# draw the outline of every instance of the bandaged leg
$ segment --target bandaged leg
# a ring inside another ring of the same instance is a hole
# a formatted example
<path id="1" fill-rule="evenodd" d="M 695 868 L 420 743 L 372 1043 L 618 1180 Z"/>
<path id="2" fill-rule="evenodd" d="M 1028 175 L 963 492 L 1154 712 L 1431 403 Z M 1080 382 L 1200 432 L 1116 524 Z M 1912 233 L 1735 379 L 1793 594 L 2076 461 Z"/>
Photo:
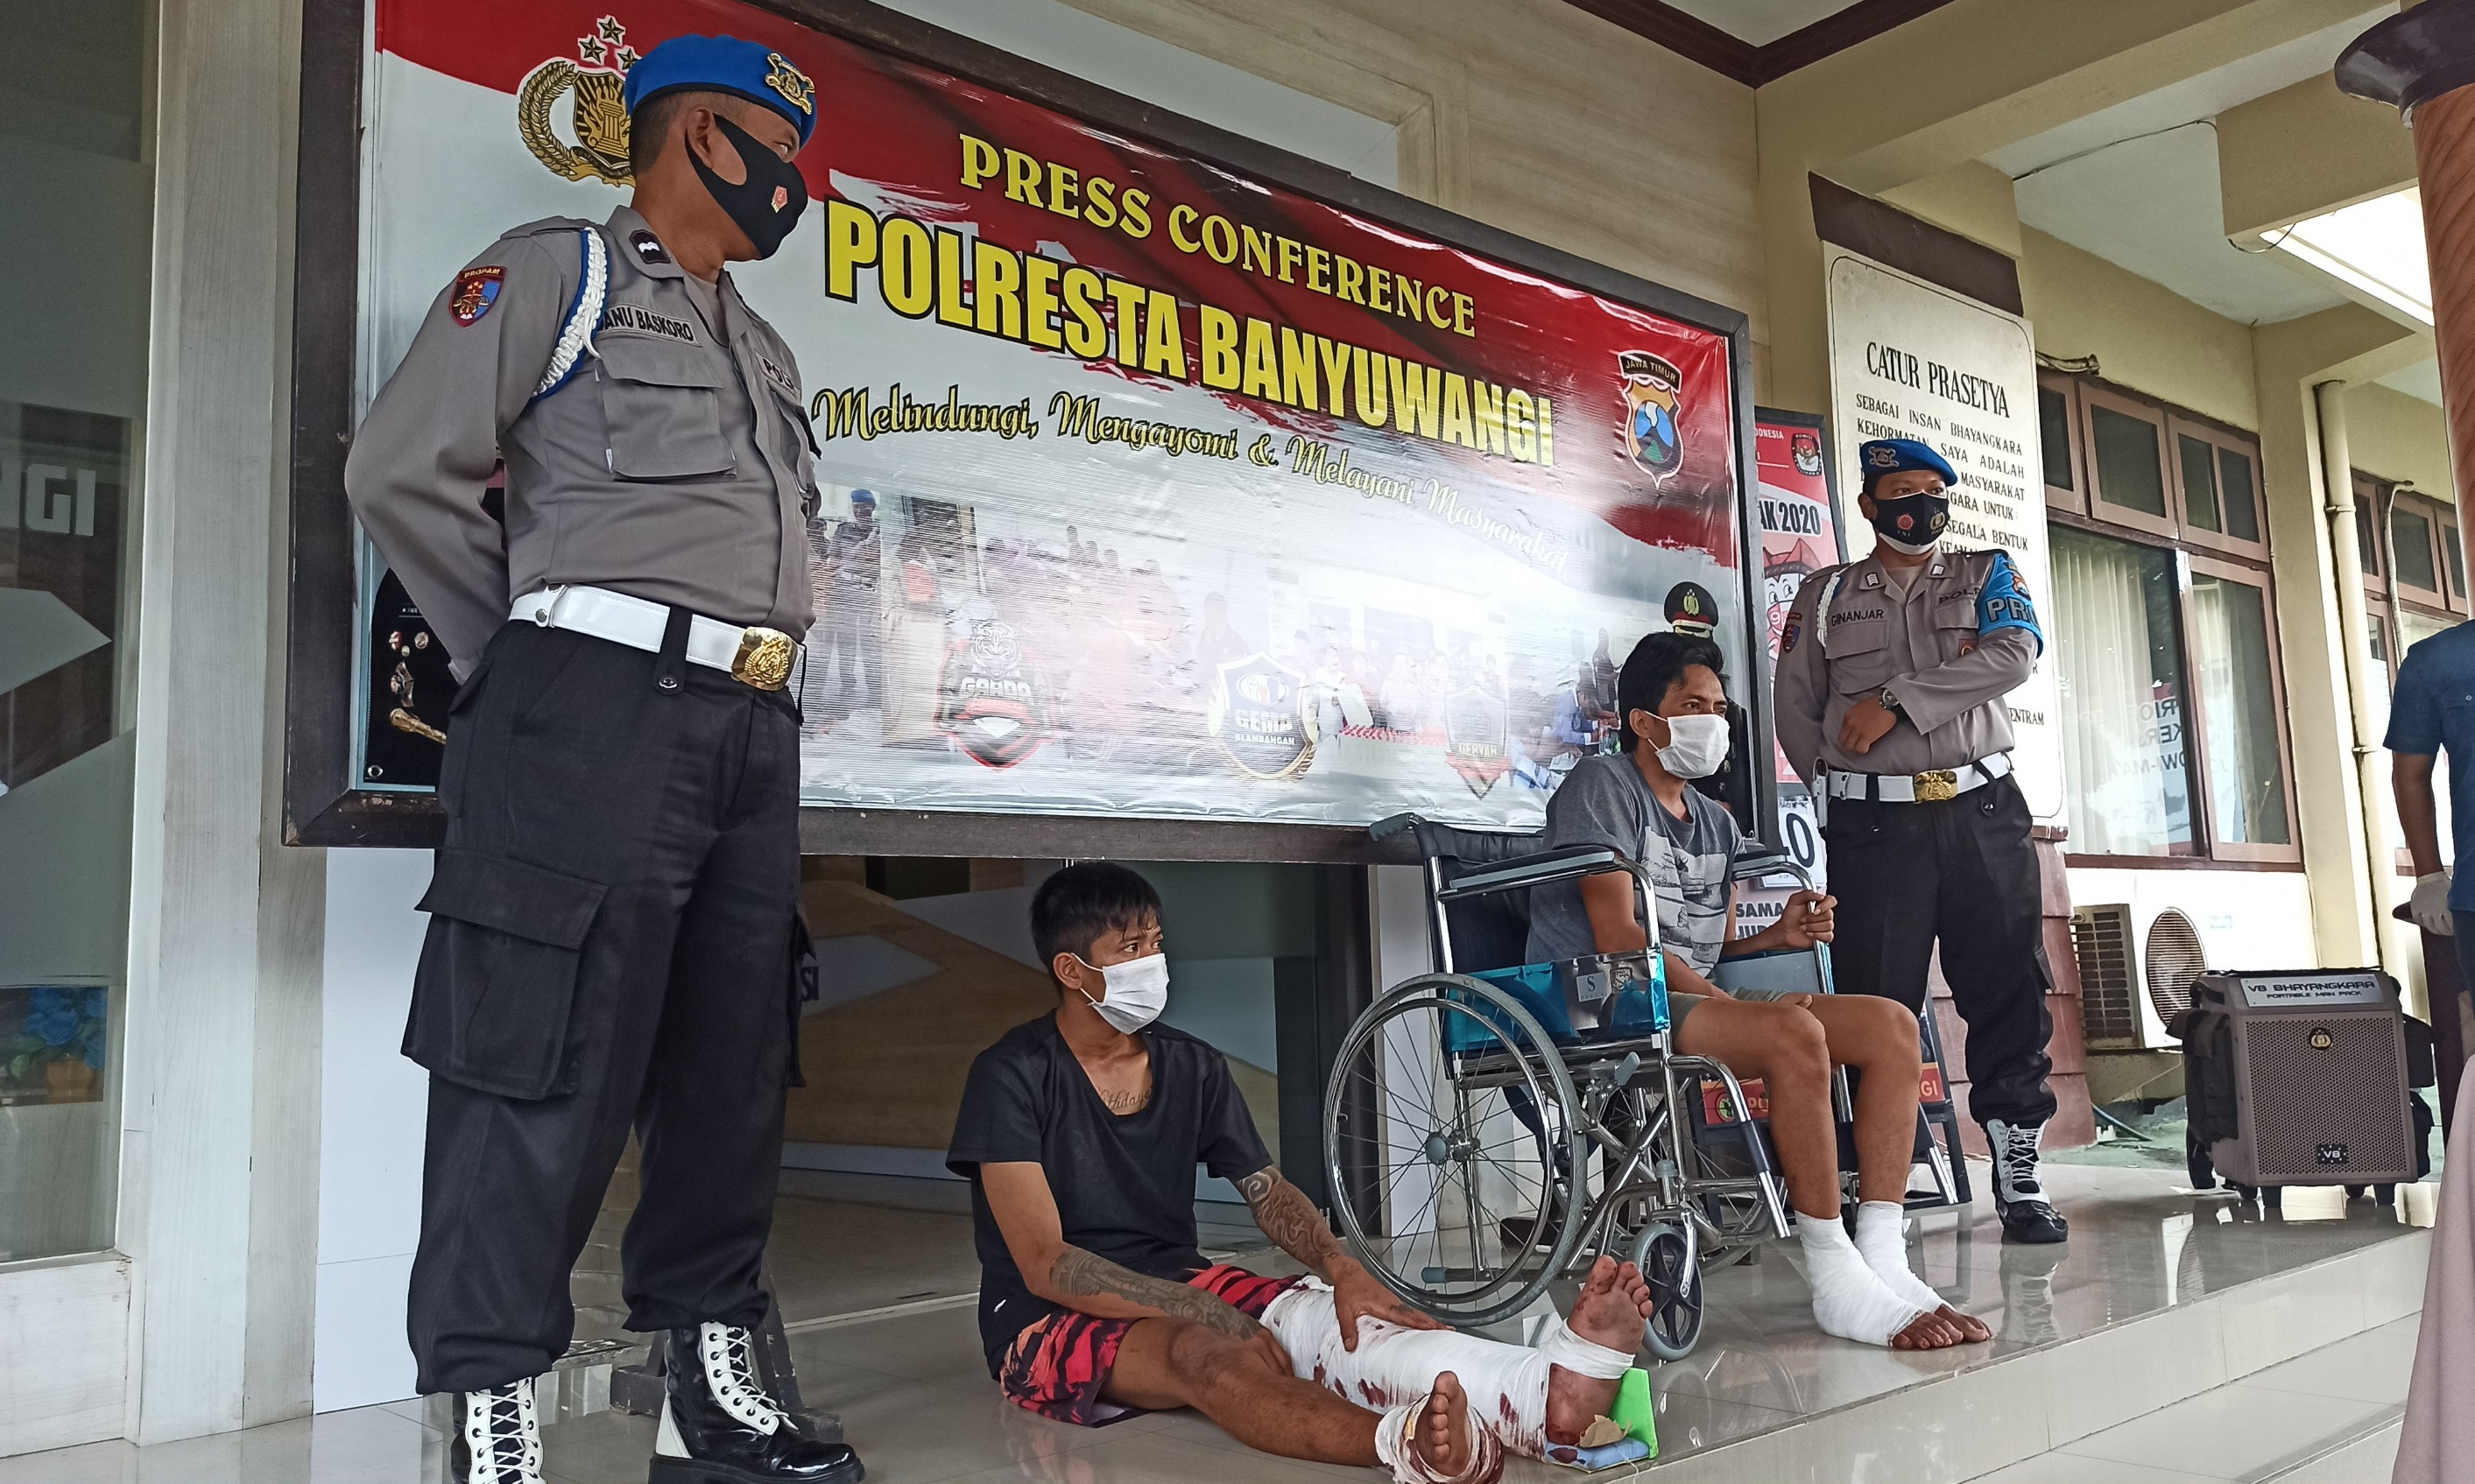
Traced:
<path id="1" fill-rule="evenodd" d="M 1885 1347 L 1920 1315 L 1933 1312 L 1940 1300 L 1923 1305 L 1894 1293 L 1865 1261 L 1838 1218 L 1798 1213 L 1797 1229 L 1807 1262 L 1807 1278 L 1813 1294 L 1813 1311 L 1819 1326 L 1834 1336 Z"/>
<path id="2" fill-rule="evenodd" d="M 1535 1350 L 1448 1330 L 1412 1330 L 1372 1318 L 1360 1319 L 1357 1350 L 1344 1348 L 1331 1289 L 1311 1277 L 1272 1303 L 1261 1320 L 1290 1354 L 1295 1374 L 1357 1403 L 1383 1411 L 1420 1403 L 1441 1372 L 1454 1372 L 1467 1395 L 1471 1417 L 1511 1450 L 1532 1458 L 1545 1457 L 1549 1388 L 1554 1369 L 1559 1367 L 1595 1379 L 1613 1381 L 1631 1364 L 1632 1355 L 1580 1338 L 1558 1318 Z"/>
<path id="3" fill-rule="evenodd" d="M 1898 1298 L 1925 1313 L 1937 1312 L 1947 1302 L 1914 1273 L 1907 1260 L 1904 1209 L 1899 1203 L 1867 1201 L 1859 1205 L 1853 1243 L 1870 1271 Z"/>
<path id="4" fill-rule="evenodd" d="M 1417 1399 L 1385 1410 L 1377 1424 L 1376 1448 L 1380 1461 L 1389 1470 L 1396 1484 L 1493 1484 L 1502 1477 L 1504 1447 L 1494 1434 L 1478 1421 L 1473 1396 L 1465 1419 L 1468 1462 L 1460 1473 L 1447 1477 L 1418 1453 L 1412 1435 L 1428 1406 L 1429 1395 L 1423 1392 Z"/>

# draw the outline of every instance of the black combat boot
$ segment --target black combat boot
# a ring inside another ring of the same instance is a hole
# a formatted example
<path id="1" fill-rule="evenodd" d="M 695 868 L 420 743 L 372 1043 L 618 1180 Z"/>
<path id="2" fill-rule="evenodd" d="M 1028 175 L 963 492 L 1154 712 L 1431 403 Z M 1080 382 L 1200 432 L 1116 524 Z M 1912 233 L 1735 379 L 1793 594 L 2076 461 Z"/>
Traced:
<path id="1" fill-rule="evenodd" d="M 776 1481 L 800 1481 L 804 1484 L 859 1484 L 865 1475 L 861 1461 L 849 1447 L 810 1437 L 772 1395 L 755 1364 L 751 1331 L 742 1327 L 708 1323 L 669 1331 L 664 1405 L 649 1484 L 772 1484 Z"/>
<path id="2" fill-rule="evenodd" d="M 451 1472 L 455 1484 L 544 1484 L 543 1457 L 533 1380 L 528 1379 L 499 1387 L 456 1394 L 456 1431 L 451 1449 Z"/>
<path id="3" fill-rule="evenodd" d="M 2038 1176 L 2039 1149 L 2043 1125 L 2022 1127 L 1996 1119 L 1985 1122 L 1993 1159 L 1996 1204 L 2006 1242 L 2036 1244 L 2059 1243 L 2068 1240 L 2068 1223 L 2045 1198 Z"/>

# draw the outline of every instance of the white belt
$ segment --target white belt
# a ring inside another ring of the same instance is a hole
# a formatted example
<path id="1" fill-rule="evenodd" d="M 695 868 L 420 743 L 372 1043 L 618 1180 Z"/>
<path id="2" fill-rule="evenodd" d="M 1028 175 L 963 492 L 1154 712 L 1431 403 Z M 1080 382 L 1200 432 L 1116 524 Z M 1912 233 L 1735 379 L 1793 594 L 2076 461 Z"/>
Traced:
<path id="1" fill-rule="evenodd" d="M 543 589 L 517 598 L 512 607 L 509 620 L 569 630 L 657 654 L 662 648 L 672 609 L 668 605 L 600 588 L 571 585 Z M 757 690 L 780 691 L 788 680 L 798 646 L 787 634 L 766 627 L 733 625 L 700 616 L 691 616 L 685 656 L 689 661 L 724 671 Z"/>
<path id="2" fill-rule="evenodd" d="M 1949 769 L 1934 769 L 1908 775 L 1879 775 L 1832 770 L 1826 773 L 1826 792 L 1832 797 L 1896 802 L 1933 802 L 1947 800 L 2011 774 L 2014 766 L 2008 753 L 1999 753 Z"/>

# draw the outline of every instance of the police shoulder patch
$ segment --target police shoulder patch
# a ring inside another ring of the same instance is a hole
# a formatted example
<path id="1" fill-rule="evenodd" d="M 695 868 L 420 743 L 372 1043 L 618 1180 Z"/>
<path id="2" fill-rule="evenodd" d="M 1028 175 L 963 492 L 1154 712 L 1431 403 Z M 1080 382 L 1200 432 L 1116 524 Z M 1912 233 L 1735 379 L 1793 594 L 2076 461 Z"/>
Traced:
<path id="1" fill-rule="evenodd" d="M 1801 612 L 1792 608 L 1784 620 L 1780 640 L 1779 654 L 1783 657 L 1794 650 L 1801 637 L 1803 621 Z"/>
<path id="2" fill-rule="evenodd" d="M 458 326 L 469 327 L 487 314 L 502 290 L 505 271 L 501 265 L 481 265 L 463 270 L 454 280 L 449 300 L 449 310 Z"/>

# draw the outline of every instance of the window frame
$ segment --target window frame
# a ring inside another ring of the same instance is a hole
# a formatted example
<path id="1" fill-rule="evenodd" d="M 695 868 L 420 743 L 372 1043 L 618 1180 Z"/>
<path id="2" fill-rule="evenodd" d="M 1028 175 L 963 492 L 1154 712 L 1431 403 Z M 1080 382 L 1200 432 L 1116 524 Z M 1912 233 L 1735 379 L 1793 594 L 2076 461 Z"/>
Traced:
<path id="1" fill-rule="evenodd" d="M 2272 575 L 2265 567 L 2186 548 L 2177 551 L 2178 589 L 2182 624 L 2179 638 L 2191 694 L 2186 722 L 2193 728 L 2199 756 L 2194 791 L 2200 799 L 2198 817 L 2209 860 L 2301 864 L 2300 826 Z M 2195 574 L 2255 588 L 2262 602 L 2282 786 L 2291 839 L 2283 844 L 2223 840 L 2216 835 L 2217 810 L 2214 775 L 2207 762 L 2212 743 L 2211 723 L 2201 697 L 2198 656 L 2193 652 L 2192 637 L 2196 614 Z"/>
<path id="2" fill-rule="evenodd" d="M 2438 500 L 2391 485 L 2387 489 L 2386 513 L 2381 531 L 2391 596 L 2399 601 L 2437 616 L 2455 616 L 2451 607 L 2450 575 L 2446 553 L 2440 544 L 2440 534 L 2448 519 Z M 2427 590 L 2408 580 L 2397 563 L 2397 534 L 2395 523 L 2401 514 L 2425 523 L 2424 553 L 2433 566 L 2436 587 Z"/>
<path id="3" fill-rule="evenodd" d="M 2041 369 L 2037 377 L 2039 392 L 2054 391 L 2063 395 L 2065 414 L 2065 450 L 2075 484 L 2071 488 L 2044 484 L 2047 511 L 2062 509 L 2080 516 L 2089 514 L 2089 462 L 2082 431 L 2082 416 L 2079 395 L 2080 382 L 2076 378 Z M 2041 447 L 2040 475 L 2043 479 L 2043 450 Z M 2040 432 L 2043 437 L 2043 420 L 2041 408 Z"/>
<path id="4" fill-rule="evenodd" d="M 2082 382 L 2078 388 L 2076 427 L 2081 447 L 2088 456 L 2079 468 L 2089 488 L 2086 513 L 2095 520 L 2170 541 L 2177 540 L 2179 521 L 2179 478 L 2166 410 L 2100 386 Z M 2150 425 L 2157 434 L 2160 488 L 2166 508 L 2162 516 L 2108 499 L 2095 454 L 2095 417 L 2098 411 L 2113 412 Z"/>
<path id="5" fill-rule="evenodd" d="M 2102 868 L 2142 867 L 2301 870 L 2301 832 L 2291 719 L 2288 715 L 2276 582 L 2270 560 L 2270 523 L 2260 441 L 2255 434 L 2095 379 L 2040 369 L 2039 387 L 2063 391 L 2069 400 L 2072 468 L 2081 489 L 2068 492 L 2046 485 L 2049 523 L 2167 552 L 2175 566 L 2176 647 L 2185 674 L 2186 764 L 2198 775 L 2190 785 L 2196 850 L 2193 854 L 2069 852 L 2066 864 Z M 2211 736 L 2199 694 L 2200 662 L 2193 647 L 2194 572 L 2256 587 L 2263 596 L 2285 800 L 2292 842 L 2282 846 L 2222 841 L 2218 837 L 2214 784 L 2209 769 Z M 2192 525 L 2177 437 L 2186 435 L 2250 460 L 2260 539 L 2254 542 Z M 2094 414 L 2099 408 L 2131 416 L 2156 427 L 2167 513 L 2163 519 L 2105 499 L 2095 466 Z M 2357 495 L 2381 515 L 2375 546 L 2383 577 L 2389 572 L 2385 497 L 2389 486 L 2357 470 Z M 2367 572 L 2365 584 L 2395 670 L 2397 635 L 2387 585 Z"/>
<path id="6" fill-rule="evenodd" d="M 2356 515 L 2359 530 L 2368 522 L 2372 536 L 2373 566 L 2363 572 L 2367 595 L 2385 599 L 2389 596 L 2389 533 L 2385 504 L 2386 487 L 2383 482 L 2359 470 L 2350 470 L 2350 481 L 2356 504 Z M 2362 542 L 2359 535 L 2359 559 Z"/>
<path id="7" fill-rule="evenodd" d="M 2170 447 L 2169 464 L 2172 476 L 2171 507 L 2181 541 L 2224 553 L 2265 561 L 2268 559 L 2267 523 L 2258 443 L 2191 418 L 2169 413 L 2165 424 Z M 2186 437 L 2207 445 L 2213 450 L 2212 470 L 2222 527 L 2225 504 L 2221 472 L 2224 453 L 2233 452 L 2248 461 L 2252 474 L 2251 503 L 2260 537 L 2248 540 L 2223 530 L 2212 531 L 2196 526 L 2190 518 L 2190 493 L 2185 488 L 2179 440 Z"/>

